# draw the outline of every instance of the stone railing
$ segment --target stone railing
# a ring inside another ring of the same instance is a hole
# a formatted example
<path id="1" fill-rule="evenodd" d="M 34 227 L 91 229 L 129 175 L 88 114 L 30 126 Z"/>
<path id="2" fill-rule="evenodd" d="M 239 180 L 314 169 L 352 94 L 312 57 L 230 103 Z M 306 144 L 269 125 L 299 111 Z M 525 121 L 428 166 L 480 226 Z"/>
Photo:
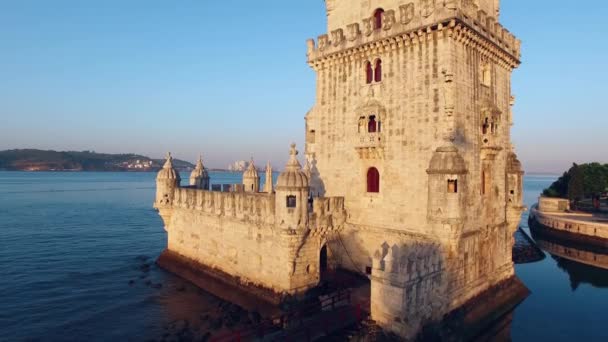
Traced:
<path id="1" fill-rule="evenodd" d="M 383 17 L 383 28 L 374 30 L 374 17 L 365 18 L 362 23 L 353 23 L 344 28 L 337 29 L 318 37 L 317 42 L 312 38 L 307 41 L 308 48 L 307 52 L 309 64 L 319 59 L 347 49 L 359 47 L 376 41 L 379 45 L 391 45 L 391 39 L 400 36 L 416 40 L 422 37 L 423 33 L 430 30 L 439 24 L 441 26 L 446 25 L 455 26 L 455 21 L 460 22 L 486 38 L 517 60 L 520 58 L 521 42 L 512 34 L 498 23 L 495 17 L 489 16 L 470 0 L 449 0 L 445 1 L 429 1 L 427 5 L 417 9 L 419 4 L 413 2 L 401 6 L 397 9 L 391 9 L 384 12 Z"/>
<path id="2" fill-rule="evenodd" d="M 378 132 L 374 133 L 362 133 L 357 136 L 354 143 L 355 147 L 362 148 L 374 147 L 378 147 L 382 145 L 382 133 Z"/>
<path id="3" fill-rule="evenodd" d="M 177 188 L 174 195 L 173 207 L 198 211 L 213 215 L 243 220 L 270 223 L 274 223 L 275 207 L 275 194 L 259 193 L 227 192 L 210 191 L 190 188 Z"/>

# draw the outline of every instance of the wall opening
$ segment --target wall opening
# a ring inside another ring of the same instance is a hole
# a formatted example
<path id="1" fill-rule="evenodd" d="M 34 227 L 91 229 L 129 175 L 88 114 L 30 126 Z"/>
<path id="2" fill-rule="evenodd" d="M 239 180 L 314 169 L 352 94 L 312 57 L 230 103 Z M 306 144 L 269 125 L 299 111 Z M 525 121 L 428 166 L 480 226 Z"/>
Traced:
<path id="1" fill-rule="evenodd" d="M 368 170 L 367 175 L 367 192 L 370 193 L 379 193 L 380 191 L 380 178 L 379 171 L 374 167 L 372 167 Z"/>
<path id="2" fill-rule="evenodd" d="M 319 267 L 321 274 L 322 275 L 326 273 L 328 269 L 328 263 L 327 246 L 325 245 L 321 248 L 320 255 L 320 263 Z"/>
<path id="3" fill-rule="evenodd" d="M 286 197 L 286 204 L 287 208 L 295 208 L 297 204 L 296 196 L 291 195 Z"/>
<path id="4" fill-rule="evenodd" d="M 379 8 L 375 10 L 374 15 L 374 28 L 375 30 L 379 30 L 382 28 L 383 24 L 383 18 L 384 10 L 381 8 Z"/>
<path id="5" fill-rule="evenodd" d="M 376 133 L 377 131 L 378 126 L 377 124 L 376 117 L 375 115 L 371 115 L 369 118 L 368 125 L 368 133 Z"/>
<path id="6" fill-rule="evenodd" d="M 381 82 L 382 80 L 382 63 L 381 59 L 377 59 L 379 60 L 376 60 L 375 67 L 374 78 L 375 82 Z"/>
<path id="7" fill-rule="evenodd" d="M 458 180 L 448 180 L 447 186 L 448 188 L 448 193 L 458 193 Z"/>

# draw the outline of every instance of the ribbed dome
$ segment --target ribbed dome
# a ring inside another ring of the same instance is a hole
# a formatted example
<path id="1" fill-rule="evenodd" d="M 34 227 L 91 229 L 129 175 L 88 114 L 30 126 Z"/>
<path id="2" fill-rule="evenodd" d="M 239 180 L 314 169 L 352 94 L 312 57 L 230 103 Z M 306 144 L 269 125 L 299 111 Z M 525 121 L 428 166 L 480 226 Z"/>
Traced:
<path id="1" fill-rule="evenodd" d="M 203 164 L 202 156 L 199 156 L 199 159 L 194 169 L 191 174 L 190 178 L 202 178 L 200 179 L 209 178 L 208 173 Z"/>
<path id="2" fill-rule="evenodd" d="M 507 172 L 510 173 L 519 173 L 523 172 L 522 165 L 520 161 L 518 159 L 516 154 L 512 152 L 508 155 L 507 164 Z"/>
<path id="3" fill-rule="evenodd" d="M 157 176 L 157 180 L 176 180 L 180 182 L 181 178 L 178 171 L 173 167 L 172 161 L 173 159 L 170 153 L 168 153 L 166 162 L 165 163 L 162 169 L 158 172 Z"/>
<path id="4" fill-rule="evenodd" d="M 249 164 L 247 169 L 243 174 L 243 178 L 259 178 L 259 175 L 257 170 L 254 164 L 253 158 L 252 158 Z"/>
<path id="5" fill-rule="evenodd" d="M 285 170 L 279 175 L 276 186 L 277 190 L 290 189 L 300 189 L 309 187 L 309 180 L 307 176 L 303 170 L 302 172 L 301 166 L 299 162 L 296 157 L 299 152 L 295 149 L 296 145 L 292 143 L 290 153 L 290 158 L 286 166 Z"/>
<path id="6" fill-rule="evenodd" d="M 464 174 L 468 172 L 464 160 L 455 146 L 449 145 L 450 146 L 439 147 L 433 155 L 427 173 L 432 174 Z"/>

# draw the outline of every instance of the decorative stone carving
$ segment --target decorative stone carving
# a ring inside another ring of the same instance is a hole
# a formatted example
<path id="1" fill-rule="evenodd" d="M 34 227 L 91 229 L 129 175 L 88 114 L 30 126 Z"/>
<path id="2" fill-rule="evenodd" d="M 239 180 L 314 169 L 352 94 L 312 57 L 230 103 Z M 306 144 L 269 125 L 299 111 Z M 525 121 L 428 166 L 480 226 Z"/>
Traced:
<path id="1" fill-rule="evenodd" d="M 414 18 L 415 14 L 415 4 L 413 3 L 408 3 L 408 4 L 400 6 L 400 20 L 402 24 L 406 25 L 410 23 Z"/>
<path id="2" fill-rule="evenodd" d="M 372 17 L 368 18 L 363 19 L 364 29 L 364 33 L 366 36 L 370 36 L 373 33 L 374 29 L 373 25 L 374 23 L 374 18 Z"/>
<path id="3" fill-rule="evenodd" d="M 348 34 L 347 40 L 348 39 L 349 41 L 353 41 L 355 40 L 359 37 L 361 33 L 359 23 L 354 23 L 347 26 Z"/>
<path id="4" fill-rule="evenodd" d="M 339 46 L 344 40 L 345 42 L 345 38 L 344 34 L 343 29 L 338 29 L 331 32 L 332 36 L 332 38 L 331 40 L 334 46 Z"/>
<path id="5" fill-rule="evenodd" d="M 393 10 L 388 10 L 383 13 L 383 30 L 387 30 L 385 31 L 391 30 L 396 21 L 395 15 L 395 11 Z"/>
<path id="6" fill-rule="evenodd" d="M 421 0 L 421 15 L 424 17 L 428 17 L 434 13 L 436 5 L 436 0 Z"/>
<path id="7" fill-rule="evenodd" d="M 459 0 L 445 0 L 445 8 L 449 9 L 450 10 L 454 10 L 458 8 L 458 6 Z M 467 0 L 463 0 L 465 1 Z"/>
<path id="8" fill-rule="evenodd" d="M 320 50 L 324 50 L 329 44 L 329 36 L 326 34 L 319 36 L 318 39 L 319 48 Z"/>

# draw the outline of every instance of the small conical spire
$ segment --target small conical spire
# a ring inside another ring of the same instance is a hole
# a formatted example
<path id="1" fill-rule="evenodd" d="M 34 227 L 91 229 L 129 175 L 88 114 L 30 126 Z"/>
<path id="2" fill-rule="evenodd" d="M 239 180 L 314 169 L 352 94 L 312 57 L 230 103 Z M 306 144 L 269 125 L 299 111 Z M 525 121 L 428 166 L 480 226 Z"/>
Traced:
<path id="1" fill-rule="evenodd" d="M 252 156 L 249 164 L 248 167 L 249 170 L 255 170 L 254 160 Z"/>
<path id="2" fill-rule="evenodd" d="M 168 169 L 173 168 L 172 162 L 173 160 L 171 153 L 172 152 L 168 152 L 167 154 L 166 161 L 163 167 L 164 169 Z"/>
<path id="3" fill-rule="evenodd" d="M 199 155 L 199 158 L 195 167 L 195 170 L 203 170 L 204 168 L 202 156 L 203 155 Z"/>
<path id="4" fill-rule="evenodd" d="M 298 152 L 296 149 L 296 144 L 292 142 L 290 150 L 290 158 L 287 163 L 286 168 L 287 170 L 291 170 L 296 171 L 301 169 L 301 165 L 298 160 L 297 158 Z"/>
<path id="5" fill-rule="evenodd" d="M 271 161 L 268 161 L 266 167 L 266 178 L 265 182 L 264 191 L 267 193 L 272 193 L 273 188 L 272 175 L 272 168 L 270 162 Z"/>

